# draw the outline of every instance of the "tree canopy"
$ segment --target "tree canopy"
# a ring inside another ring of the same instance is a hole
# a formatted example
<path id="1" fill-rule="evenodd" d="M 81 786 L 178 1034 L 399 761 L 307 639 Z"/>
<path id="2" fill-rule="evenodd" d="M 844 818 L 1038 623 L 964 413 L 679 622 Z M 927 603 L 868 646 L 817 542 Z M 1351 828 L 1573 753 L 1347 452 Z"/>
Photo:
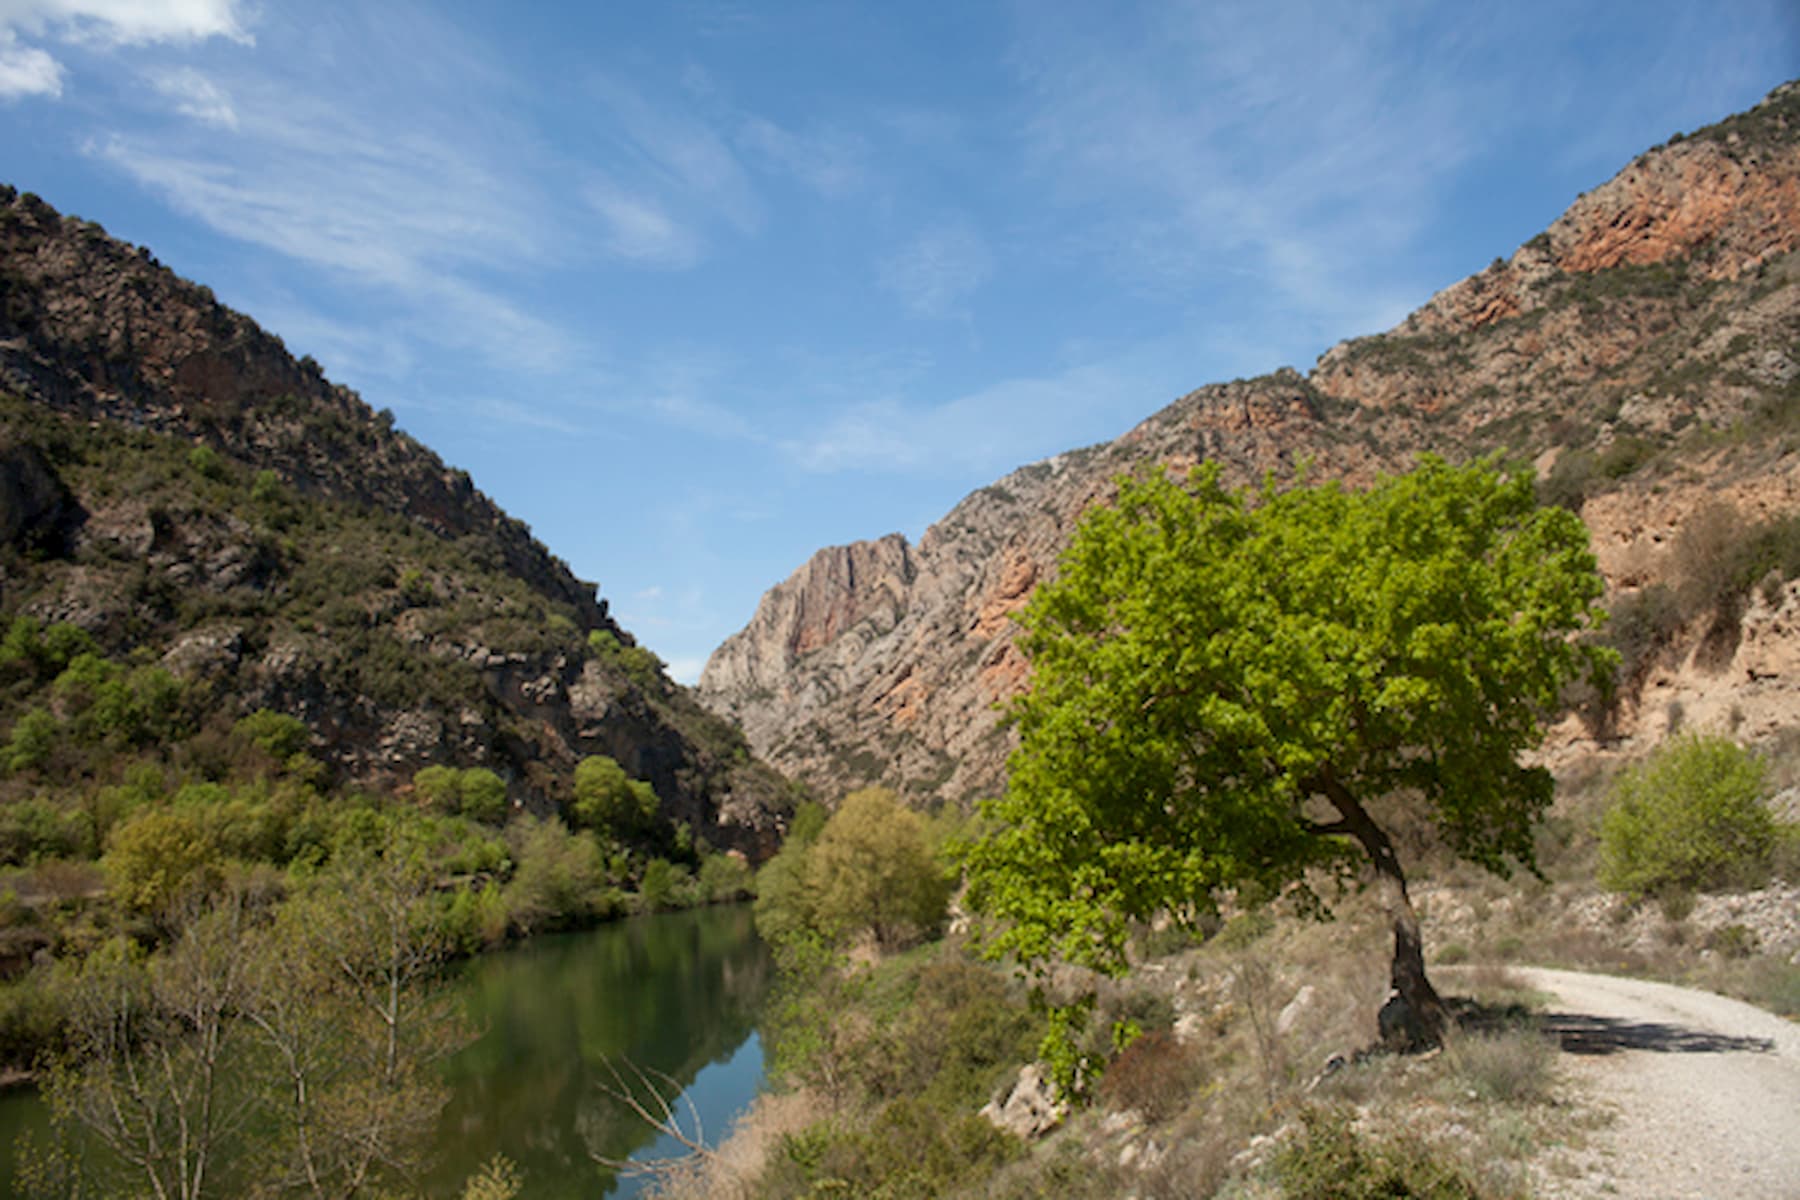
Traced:
<path id="1" fill-rule="evenodd" d="M 1489 463 L 1457 468 L 1428 456 L 1409 474 L 1382 478 L 1360 493 L 1335 483 L 1229 491 L 1209 464 L 1180 484 L 1163 473 L 1121 481 L 1118 502 L 1087 513 L 1051 582 L 1040 588 L 1021 617 L 1033 681 L 1011 710 L 1020 734 L 1005 795 L 987 808 L 998 824 L 970 850 L 971 903 L 996 919 L 992 947 L 1030 962 L 1056 957 L 1115 973 L 1123 969 L 1127 922 L 1165 911 L 1187 919 L 1211 908 L 1224 887 L 1305 888 L 1309 868 L 1369 861 L 1395 915 L 1395 986 L 1429 1018 L 1441 1011 L 1425 977 L 1403 873 L 1383 827 L 1397 803 L 1420 807 L 1456 854 L 1499 872 L 1533 861 L 1532 828 L 1552 798 L 1548 771 L 1520 764 L 1569 680 L 1585 672 L 1610 679 L 1610 653 L 1571 635 L 1596 623 L 1602 587 L 1581 521 L 1566 510 L 1537 508 L 1529 476 L 1505 477 Z"/>

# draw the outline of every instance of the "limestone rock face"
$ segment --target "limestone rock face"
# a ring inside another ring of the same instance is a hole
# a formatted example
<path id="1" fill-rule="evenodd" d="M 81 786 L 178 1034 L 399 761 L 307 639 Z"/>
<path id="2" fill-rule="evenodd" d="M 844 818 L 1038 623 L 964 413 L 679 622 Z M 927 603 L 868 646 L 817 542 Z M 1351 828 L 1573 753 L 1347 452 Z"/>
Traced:
<path id="1" fill-rule="evenodd" d="M 1730 501 L 1751 521 L 1800 510 L 1796 383 L 1800 366 L 1800 86 L 1788 84 L 1752 110 L 1643 155 L 1508 258 L 1441 292 L 1390 332 L 1334 345 L 1305 377 L 1294 371 L 1196 390 L 1113 442 L 1034 463 L 968 496 L 911 547 L 897 537 L 824 551 L 766 595 L 749 625 L 717 648 L 699 682 L 702 702 L 741 721 L 754 750 L 828 799 L 877 781 L 924 801 L 970 802 L 1002 788 L 1011 741 L 1000 712 L 1029 678 L 1010 618 L 1048 576 L 1086 506 L 1108 499 L 1116 475 L 1161 465 L 1180 470 L 1209 459 L 1239 484 L 1310 461 L 1311 476 L 1360 484 L 1429 450 L 1457 460 L 1496 451 L 1575 479 L 1563 501 L 1581 507 L 1609 582 L 1624 593 L 1668 577 L 1670 548 L 1688 519 L 1711 502 Z M 1796 698 L 1785 683 L 1800 640 L 1782 604 L 1750 609 L 1735 664 L 1680 667 L 1684 703 L 1708 712 L 1738 711 L 1759 732 L 1794 723 Z M 1617 735 L 1652 735 L 1654 702 L 1632 700 Z M 1655 454 L 1655 470 L 1637 471 L 1638 461 Z"/>
<path id="2" fill-rule="evenodd" d="M 996 1127 L 1024 1140 L 1031 1140 L 1042 1136 L 1061 1124 L 1068 1107 L 1056 1101 L 1053 1087 L 1041 1066 L 1034 1063 L 1022 1067 L 1013 1086 L 1002 1096 L 997 1096 L 979 1113 Z"/>

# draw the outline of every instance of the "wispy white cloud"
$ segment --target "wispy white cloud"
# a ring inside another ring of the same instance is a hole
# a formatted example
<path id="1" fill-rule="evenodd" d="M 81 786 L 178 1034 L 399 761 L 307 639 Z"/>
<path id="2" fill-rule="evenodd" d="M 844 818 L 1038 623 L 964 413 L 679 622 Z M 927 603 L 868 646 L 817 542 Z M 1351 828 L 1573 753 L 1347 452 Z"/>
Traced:
<path id="1" fill-rule="evenodd" d="M 589 431 L 565 418 L 553 409 L 541 406 L 533 406 L 507 397 L 489 396 L 476 401 L 470 406 L 479 415 L 494 423 L 572 436 L 585 434 Z"/>
<path id="2" fill-rule="evenodd" d="M 959 220 L 928 227 L 878 266 L 880 285 L 900 299 L 904 306 L 915 315 L 926 317 L 945 317 L 959 312 L 964 301 L 991 277 L 995 261 L 986 241 L 968 222 Z"/>
<path id="3" fill-rule="evenodd" d="M 903 473 L 996 473 L 1049 453 L 1066 449 L 1083 435 L 1070 432 L 1102 426 L 1099 436 L 1117 436 L 1153 401 L 1169 372 L 1171 347 L 1148 340 L 1125 351 L 1072 364 L 1057 372 L 1002 380 L 937 405 L 891 394 L 841 408 L 819 428 L 782 442 L 782 448 L 801 469 L 821 473 L 860 471 Z"/>
<path id="4" fill-rule="evenodd" d="M 1430 220 L 1450 172 L 1469 156 L 1481 133 L 1468 125 L 1451 53 L 1436 64 L 1412 42 L 1414 9 L 1313 4 L 1305 0 L 1147 6 L 1122 19 L 1070 10 L 1056 20 L 1040 20 L 1035 7 L 1021 8 L 1014 65 L 1032 97 L 1026 159 L 1064 207 L 1080 209 L 1095 240 L 1071 248 L 1123 269 L 1143 287 L 1191 289 L 1240 272 L 1250 273 L 1304 310 L 1357 326 L 1365 309 L 1366 266 L 1406 244 Z"/>
<path id="5" fill-rule="evenodd" d="M 192 67 L 151 71 L 147 77 L 153 88 L 171 102 L 179 113 L 205 124 L 233 130 L 238 125 L 237 115 L 227 92 Z"/>
<path id="6" fill-rule="evenodd" d="M 584 191 L 584 198 L 603 224 L 602 242 L 607 252 L 617 257 L 639 264 L 671 268 L 686 268 L 698 261 L 702 248 L 701 239 L 695 231 L 677 220 L 657 202 L 630 194 L 607 181 L 595 180 Z"/>
<path id="7" fill-rule="evenodd" d="M 247 43 L 253 40 L 245 16 L 247 6 L 240 0 L 7 0 L 0 8 L 0 26 L 21 29 L 34 35 L 47 34 L 61 40 L 113 45 L 190 41 L 219 37 Z"/>
<path id="8" fill-rule="evenodd" d="M 568 364 L 577 342 L 568 332 L 522 306 L 502 281 L 561 262 L 571 243 L 563 235 L 573 211 L 528 185 L 531 165 L 504 129 L 473 127 L 460 106 L 436 102 L 451 83 L 426 73 L 406 81 L 339 70 L 328 87 L 303 59 L 219 78 L 183 68 L 156 74 L 157 90 L 209 129 L 137 121 L 90 141 L 87 152 L 222 234 L 336 275 L 343 282 L 386 289 L 406 302 L 391 311 L 386 323 L 428 343 L 468 345 L 522 367 Z M 406 14 L 384 9 L 380 27 L 343 33 L 345 54 L 358 51 L 358 40 L 443 42 L 447 37 L 423 13 L 411 39 L 393 24 Z M 455 76 L 459 88 L 498 87 L 502 83 L 477 64 Z M 228 124 L 235 136 L 219 139 L 220 124 Z M 473 53 L 452 43 L 444 54 Z"/>
<path id="9" fill-rule="evenodd" d="M 763 220 L 762 207 L 747 173 L 724 138 L 708 122 L 669 101 L 654 103 L 641 92 L 618 78 L 597 80 L 592 89 L 601 110 L 604 135 L 624 152 L 624 158 L 635 170 L 626 182 L 745 233 L 756 229 Z"/>
<path id="10" fill-rule="evenodd" d="M 107 49 L 163 42 L 194 42 L 219 37 L 246 44 L 253 43 L 240 0 L 5 0 L 0 5 L 0 100 L 35 95 L 53 98 L 61 96 L 67 68 L 42 45 L 27 45 L 23 39 Z"/>
<path id="11" fill-rule="evenodd" d="M 12 99 L 32 95 L 55 97 L 62 95 L 64 69 L 51 55 L 39 48 L 20 44 L 13 30 L 0 26 L 0 99 Z"/>
<path id="12" fill-rule="evenodd" d="M 802 133 L 794 132 L 762 117 L 750 116 L 743 123 L 737 139 L 746 151 L 770 166 L 796 178 L 807 187 L 827 198 L 834 199 L 853 194 L 865 186 L 869 173 L 869 149 L 865 140 L 856 134 L 836 129 L 816 129 Z"/>
<path id="13" fill-rule="evenodd" d="M 740 413 L 718 398 L 728 392 L 735 370 L 720 353 L 694 345 L 676 345 L 647 354 L 641 366 L 642 382 L 631 391 L 631 409 L 647 414 L 667 426 L 702 436 L 748 442 L 766 441 L 762 432 Z"/>

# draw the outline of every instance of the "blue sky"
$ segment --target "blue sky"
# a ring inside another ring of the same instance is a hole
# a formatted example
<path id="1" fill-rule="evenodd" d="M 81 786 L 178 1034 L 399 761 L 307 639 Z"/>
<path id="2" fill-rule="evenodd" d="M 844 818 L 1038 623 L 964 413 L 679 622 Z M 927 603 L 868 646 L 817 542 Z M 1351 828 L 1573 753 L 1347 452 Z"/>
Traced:
<path id="1" fill-rule="evenodd" d="M 619 618 L 683 678 L 817 547 L 900 530 L 913 538 L 965 493 L 1030 460 L 1112 437 L 1197 385 L 1312 361 L 1338 339 L 1386 328 L 1442 287 L 1509 252 L 1643 149 L 1742 108 L 1800 70 L 1800 7 L 1790 1 L 1456 4 L 1415 2 L 909 3 L 340 3 L 333 0 L 0 0 L 0 178 L 140 244 L 258 320 L 459 467 L 609 597 Z"/>

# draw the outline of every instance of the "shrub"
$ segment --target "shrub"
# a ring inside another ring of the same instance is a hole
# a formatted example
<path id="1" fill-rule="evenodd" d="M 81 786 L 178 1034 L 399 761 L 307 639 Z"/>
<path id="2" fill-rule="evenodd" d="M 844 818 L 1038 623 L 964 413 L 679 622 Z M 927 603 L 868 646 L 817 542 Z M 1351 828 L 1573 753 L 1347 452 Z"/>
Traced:
<path id="1" fill-rule="evenodd" d="M 1713 735 L 1687 734 L 1665 743 L 1645 762 L 1622 773 L 1614 785 L 1612 801 L 1601 822 L 1600 881 L 1610 889 L 1633 895 L 1733 886 L 1751 886 L 1766 880 L 1778 835 L 1777 823 L 1762 802 L 1766 776 L 1765 762 L 1728 739 Z"/>
<path id="2" fill-rule="evenodd" d="M 571 834 L 560 820 L 537 821 L 525 817 L 512 823 L 506 830 L 517 870 L 504 892 L 513 923 L 525 933 L 583 923 L 598 915 L 605 901 L 605 868 L 598 848 L 590 837 Z"/>
<path id="3" fill-rule="evenodd" d="M 462 770 L 457 779 L 457 792 L 460 812 L 473 820 L 497 824 L 506 815 L 507 795 L 505 782 L 493 771 L 481 766 Z"/>
<path id="4" fill-rule="evenodd" d="M 1135 1040 L 1109 1065 L 1099 1084 L 1099 1096 L 1110 1107 L 1117 1110 L 1137 1110 L 1149 1121 L 1160 1122 L 1179 1113 L 1190 1103 L 1202 1078 L 1201 1063 L 1196 1052 L 1169 1031 L 1154 1031 Z"/>
<path id="5" fill-rule="evenodd" d="M 659 808 L 659 801 L 653 788 L 646 782 L 631 779 L 619 763 L 604 754 L 584 757 L 577 765 L 575 774 L 573 816 L 577 825 L 601 831 L 622 839 L 639 835 L 652 826 Z"/>
<path id="6" fill-rule="evenodd" d="M 443 812 L 451 812 L 456 809 L 458 801 L 458 771 L 452 767 L 435 764 L 418 770 L 413 777 L 414 788 L 433 808 Z"/>
<path id="7" fill-rule="evenodd" d="M 1273 1161 L 1274 1173 L 1287 1200 L 1383 1200 L 1390 1197 L 1411 1197 L 1420 1200 L 1479 1200 L 1482 1193 L 1467 1176 L 1414 1139 L 1374 1139 L 1357 1133 L 1348 1114 L 1341 1111 L 1310 1109 L 1302 1113 L 1302 1133 L 1286 1145 Z"/>
<path id="8" fill-rule="evenodd" d="M 691 877 L 686 869 L 659 857 L 651 859 L 646 865 L 639 886 L 640 902 L 645 909 L 652 911 L 680 907 L 687 902 L 691 894 Z"/>
<path id="9" fill-rule="evenodd" d="M 193 890 L 214 891 L 221 881 L 221 853 L 206 814 L 192 807 L 143 810 L 113 829 L 104 862 L 115 895 L 123 906 L 143 913 L 156 913 Z"/>
<path id="10" fill-rule="evenodd" d="M 702 898 L 708 901 L 721 902 L 740 900 L 752 895 L 754 881 L 751 869 L 743 859 L 727 854 L 707 855 L 702 861 L 698 877 Z"/>
<path id="11" fill-rule="evenodd" d="M 212 480 L 221 480 L 224 475 L 224 465 L 218 453 L 209 446 L 201 445 L 191 449 L 187 457 L 188 465 L 195 473 Z"/>
<path id="12" fill-rule="evenodd" d="M 24 771 L 41 765 L 48 760 L 55 748 L 59 733 L 59 724 L 50 713 L 40 708 L 33 708 L 22 714 L 15 722 L 4 750 L 0 752 L 8 772 Z"/>
<path id="13" fill-rule="evenodd" d="M 849 795 L 808 852 L 807 876 L 815 892 L 813 911 L 828 937 L 838 940 L 867 931 L 882 947 L 894 948 L 934 933 L 943 921 L 950 893 L 949 881 L 929 848 L 924 818 L 902 805 L 894 792 L 872 787 Z"/>
<path id="14" fill-rule="evenodd" d="M 1472 1033 L 1448 1044 L 1452 1086 L 1457 1091 L 1491 1103 L 1529 1104 L 1547 1099 L 1554 1077 L 1557 1048 L 1547 1037 L 1527 1029 Z"/>
<path id="15" fill-rule="evenodd" d="M 285 761 L 307 749 L 310 733 L 304 722 L 290 715 L 262 708 L 239 720 L 232 729 L 234 734 L 251 742 L 277 761 Z"/>

